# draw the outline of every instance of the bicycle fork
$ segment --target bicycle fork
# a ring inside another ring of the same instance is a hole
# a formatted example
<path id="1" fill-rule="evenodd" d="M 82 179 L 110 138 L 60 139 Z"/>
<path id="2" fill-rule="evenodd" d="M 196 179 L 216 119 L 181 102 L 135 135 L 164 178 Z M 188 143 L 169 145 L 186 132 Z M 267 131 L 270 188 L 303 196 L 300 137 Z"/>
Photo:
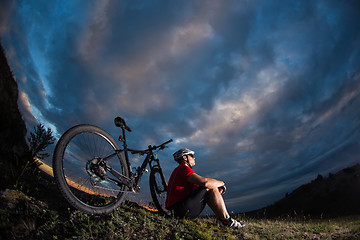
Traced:
<path id="1" fill-rule="evenodd" d="M 163 173 L 162 168 L 161 170 L 159 159 L 155 158 L 149 163 L 150 167 L 150 172 L 151 170 L 150 176 L 152 173 L 153 172 L 158 171 L 161 178 L 161 182 L 163 187 L 164 185 L 164 189 L 163 190 L 159 189 L 157 184 L 155 184 L 156 192 L 159 194 L 167 191 L 167 182 Z"/>

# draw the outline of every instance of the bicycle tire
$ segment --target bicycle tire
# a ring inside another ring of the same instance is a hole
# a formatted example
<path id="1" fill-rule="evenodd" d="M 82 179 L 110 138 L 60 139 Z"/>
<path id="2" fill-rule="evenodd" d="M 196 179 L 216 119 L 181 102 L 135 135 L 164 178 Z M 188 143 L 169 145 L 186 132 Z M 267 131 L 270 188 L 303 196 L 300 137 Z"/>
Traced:
<path id="1" fill-rule="evenodd" d="M 165 176 L 161 169 L 157 167 L 151 169 L 150 176 L 150 182 L 149 180 L 150 186 L 150 190 L 153 201 L 153 202 L 159 213 L 164 215 L 168 215 L 168 211 L 165 207 L 165 203 L 167 194 L 167 181 Z"/>
<path id="2" fill-rule="evenodd" d="M 83 124 L 75 126 L 66 131 L 59 140 L 55 148 L 53 156 L 53 171 L 55 180 L 60 191 L 65 199 L 75 208 L 88 213 L 95 214 L 104 214 L 112 212 L 115 209 L 123 202 L 127 194 L 127 187 L 124 185 L 120 186 L 110 181 L 101 178 L 92 172 L 91 168 L 94 159 L 99 159 L 109 155 L 120 149 L 116 142 L 107 132 L 100 128 L 92 125 Z M 106 161 L 106 164 L 111 165 L 111 167 L 128 178 L 129 173 L 127 164 L 122 153 L 119 153 Z M 114 178 L 110 173 L 106 171 L 106 176 L 110 176 Z"/>

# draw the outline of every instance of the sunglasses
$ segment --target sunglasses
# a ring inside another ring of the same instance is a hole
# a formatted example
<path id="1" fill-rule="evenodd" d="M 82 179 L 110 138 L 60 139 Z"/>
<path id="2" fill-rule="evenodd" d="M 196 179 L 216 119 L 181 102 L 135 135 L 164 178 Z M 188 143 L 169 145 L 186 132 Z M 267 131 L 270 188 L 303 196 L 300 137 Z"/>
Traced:
<path id="1" fill-rule="evenodd" d="M 193 158 L 195 158 L 193 154 L 189 154 L 187 155 Z"/>

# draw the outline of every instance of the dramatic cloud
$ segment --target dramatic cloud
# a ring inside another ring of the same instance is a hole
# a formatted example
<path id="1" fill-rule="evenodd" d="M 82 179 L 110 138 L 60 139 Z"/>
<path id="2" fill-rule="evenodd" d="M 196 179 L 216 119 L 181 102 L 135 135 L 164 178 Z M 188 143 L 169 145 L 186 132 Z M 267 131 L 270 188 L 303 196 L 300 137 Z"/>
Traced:
<path id="1" fill-rule="evenodd" d="M 168 177 L 176 164 L 171 159 L 171 153 L 184 146 L 195 150 L 197 158 L 196 173 L 224 180 L 229 189 L 225 199 L 231 211 L 238 212 L 262 207 L 275 201 L 302 184 L 309 182 L 319 174 L 326 174 L 359 162 L 360 105 L 360 4 L 356 1 L 183 1 L 179 2 L 157 1 L 109 1 L 46 1 L 26 2 L 4 1 L 0 5 L 0 32 L 3 45 L 20 88 L 20 103 L 24 117 L 30 129 L 38 121 L 50 126 L 58 137 L 71 126 L 80 123 L 89 123 L 98 125 L 116 136 L 113 118 L 118 115 L 123 116 L 134 130 L 128 137 L 130 146 L 141 148 L 173 138 L 175 142 L 166 150 L 161 153 L 162 165 Z M 143 197 L 149 197 L 144 187 Z M 140 159 L 133 159 L 135 165 Z"/>

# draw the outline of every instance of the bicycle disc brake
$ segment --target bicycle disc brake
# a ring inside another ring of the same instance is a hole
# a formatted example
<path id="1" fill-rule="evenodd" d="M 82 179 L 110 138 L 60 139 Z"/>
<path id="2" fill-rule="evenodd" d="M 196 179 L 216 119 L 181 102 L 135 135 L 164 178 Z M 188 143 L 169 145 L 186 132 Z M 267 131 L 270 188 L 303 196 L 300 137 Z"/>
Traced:
<path id="1" fill-rule="evenodd" d="M 106 176 L 106 163 L 100 158 L 95 158 L 93 159 L 88 161 L 86 165 L 86 170 L 88 174 L 92 177 L 95 184 L 104 180 L 105 180 Z"/>

